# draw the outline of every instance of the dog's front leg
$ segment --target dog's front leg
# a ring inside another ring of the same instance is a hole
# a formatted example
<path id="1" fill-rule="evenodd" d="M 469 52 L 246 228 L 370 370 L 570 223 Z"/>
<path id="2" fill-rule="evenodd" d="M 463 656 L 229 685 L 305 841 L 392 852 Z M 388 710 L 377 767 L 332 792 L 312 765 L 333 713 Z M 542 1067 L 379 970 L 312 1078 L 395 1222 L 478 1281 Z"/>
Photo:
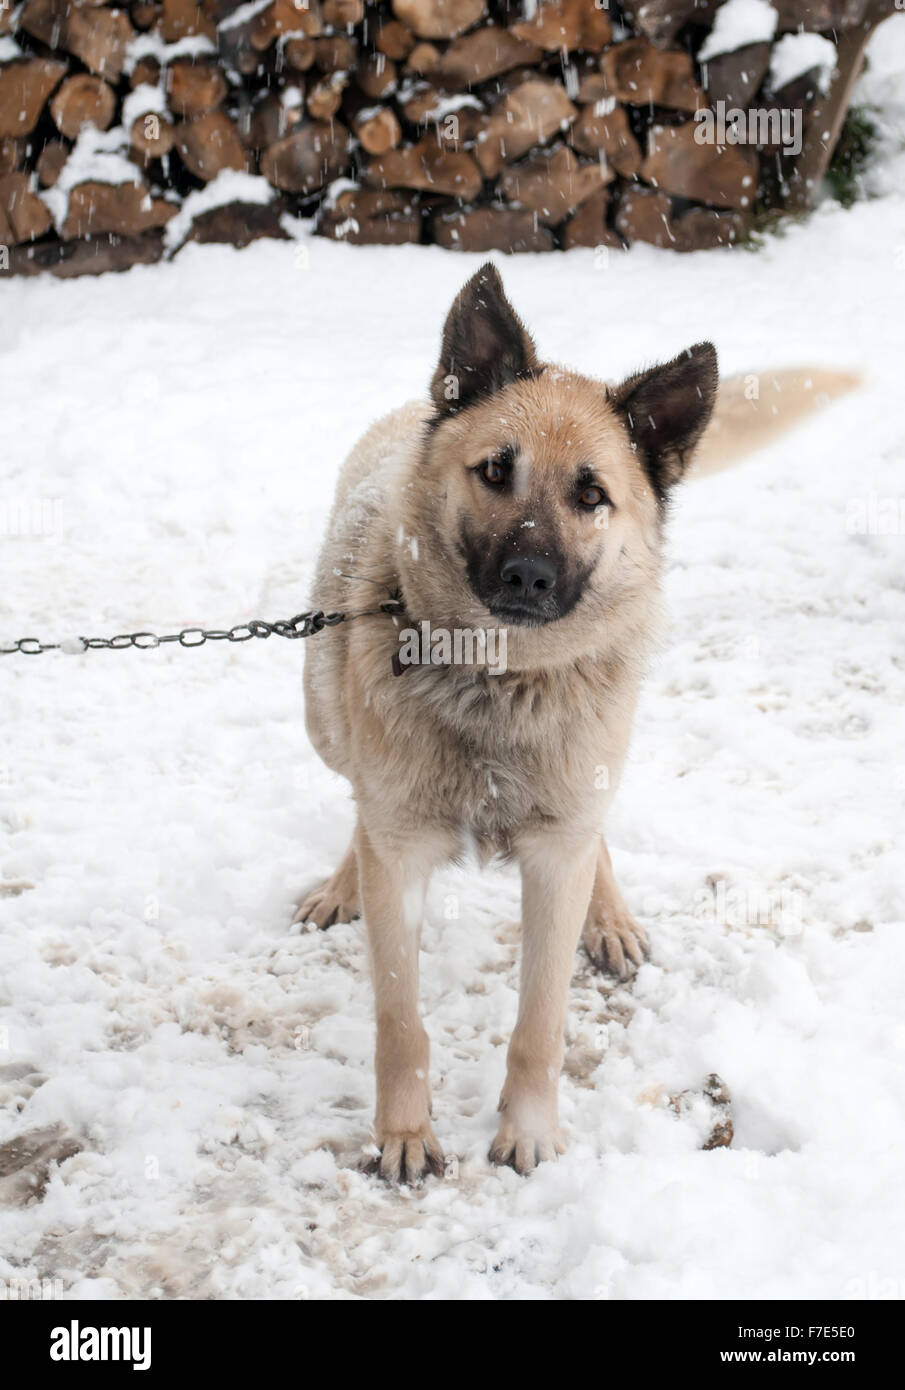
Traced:
<path id="1" fill-rule="evenodd" d="M 508 1052 L 506 1079 L 500 1101 L 501 1125 L 489 1153 L 493 1163 L 513 1165 L 519 1173 L 531 1172 L 539 1160 L 553 1158 L 564 1150 L 558 1122 L 558 1083 L 562 1063 L 565 1014 L 576 948 L 593 886 L 598 840 L 592 833 L 548 831 L 523 838 L 519 846 L 521 864 L 523 937 L 519 1012 Z"/>
<path id="2" fill-rule="evenodd" d="M 360 823 L 356 837 L 363 911 L 366 920 L 375 993 L 377 1028 L 376 1055 L 377 1097 L 375 1128 L 381 1158 L 372 1165 L 383 1177 L 396 1182 L 419 1182 L 427 1171 L 443 1173 L 444 1157 L 430 1125 L 429 1042 L 418 1008 L 419 950 L 424 899 L 430 871 L 444 856 L 437 840 L 427 837 L 391 842 Z"/>

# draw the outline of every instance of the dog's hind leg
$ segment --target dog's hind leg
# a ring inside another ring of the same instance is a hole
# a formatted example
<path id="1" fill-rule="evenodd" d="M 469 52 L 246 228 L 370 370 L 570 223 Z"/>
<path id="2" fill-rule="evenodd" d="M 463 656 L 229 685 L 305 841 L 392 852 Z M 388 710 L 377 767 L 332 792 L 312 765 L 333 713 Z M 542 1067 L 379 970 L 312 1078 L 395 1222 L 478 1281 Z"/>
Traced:
<path id="1" fill-rule="evenodd" d="M 310 923 L 323 930 L 339 922 L 350 922 L 361 915 L 358 863 L 353 839 L 337 869 L 332 876 L 313 889 L 303 898 L 293 919 L 297 923 Z"/>
<path id="2" fill-rule="evenodd" d="M 600 969 L 616 974 L 622 979 L 627 979 L 642 962 L 648 952 L 648 943 L 645 931 L 629 912 L 614 877 L 610 856 L 605 841 L 601 838 L 592 896 L 582 935 L 582 941 L 593 963 Z"/>

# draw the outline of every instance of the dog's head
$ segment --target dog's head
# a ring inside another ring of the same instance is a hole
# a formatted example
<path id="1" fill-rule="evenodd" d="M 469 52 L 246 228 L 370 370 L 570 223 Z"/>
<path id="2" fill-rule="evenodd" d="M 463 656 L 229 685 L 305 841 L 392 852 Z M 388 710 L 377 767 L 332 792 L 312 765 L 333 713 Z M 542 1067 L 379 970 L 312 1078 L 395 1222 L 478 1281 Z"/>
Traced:
<path id="1" fill-rule="evenodd" d="M 615 388 L 538 360 L 532 340 L 507 300 L 497 271 L 488 263 L 463 287 L 449 312 L 431 391 L 433 410 L 416 475 L 409 479 L 403 530 L 419 538 L 405 565 L 406 593 L 434 617 L 516 629 L 526 654 L 533 639 L 539 659 L 549 659 L 555 642 L 566 656 L 594 647 L 594 632 L 628 593 L 656 585 L 664 508 L 671 489 L 680 480 L 711 414 L 717 387 L 716 352 L 710 343 L 697 344 L 669 363 L 640 372 Z"/>

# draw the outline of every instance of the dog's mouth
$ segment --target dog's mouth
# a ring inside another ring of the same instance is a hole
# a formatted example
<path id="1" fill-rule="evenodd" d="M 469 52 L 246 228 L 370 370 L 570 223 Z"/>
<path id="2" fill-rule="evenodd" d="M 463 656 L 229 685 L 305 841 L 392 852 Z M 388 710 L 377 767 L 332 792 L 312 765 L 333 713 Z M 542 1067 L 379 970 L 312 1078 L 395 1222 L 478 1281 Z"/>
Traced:
<path id="1" fill-rule="evenodd" d="M 541 627 L 557 620 L 560 615 L 555 605 L 548 609 L 535 604 L 491 601 L 486 604 L 492 616 L 511 626 Z"/>

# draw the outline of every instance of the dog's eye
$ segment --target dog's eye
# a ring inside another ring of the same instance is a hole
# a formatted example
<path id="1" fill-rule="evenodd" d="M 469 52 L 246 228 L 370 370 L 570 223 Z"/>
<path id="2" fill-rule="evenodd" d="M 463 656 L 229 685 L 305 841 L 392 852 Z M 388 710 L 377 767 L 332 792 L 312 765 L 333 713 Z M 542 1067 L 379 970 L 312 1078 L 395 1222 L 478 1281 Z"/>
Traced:
<path id="1" fill-rule="evenodd" d="M 607 501 L 606 495 L 601 488 L 595 485 L 591 485 L 584 488 L 579 496 L 579 503 L 583 508 L 593 509 Z"/>
<path id="2" fill-rule="evenodd" d="M 492 486 L 501 486 L 505 481 L 506 473 L 504 468 L 498 461 L 491 459 L 487 459 L 479 467 L 478 472 L 483 481 Z"/>

